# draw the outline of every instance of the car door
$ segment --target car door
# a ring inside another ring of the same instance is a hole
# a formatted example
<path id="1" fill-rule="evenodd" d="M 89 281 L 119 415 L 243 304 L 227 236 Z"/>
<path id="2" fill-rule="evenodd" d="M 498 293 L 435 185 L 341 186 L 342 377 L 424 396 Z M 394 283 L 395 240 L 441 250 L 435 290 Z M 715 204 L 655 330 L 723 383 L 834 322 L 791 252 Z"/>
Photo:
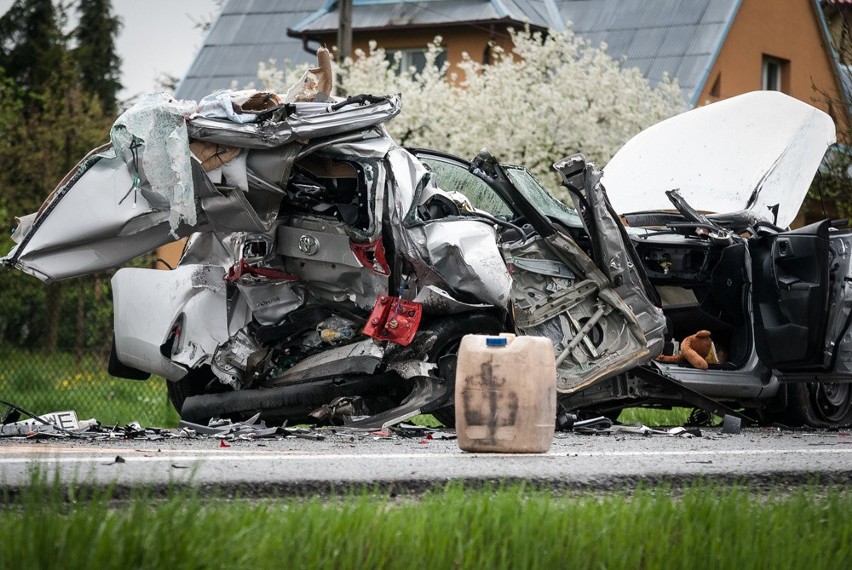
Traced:
<path id="1" fill-rule="evenodd" d="M 557 363 L 557 390 L 565 394 L 574 392 L 643 363 L 655 355 L 650 349 L 639 318 L 618 294 L 607 277 L 567 233 L 566 228 L 581 227 L 582 222 L 574 211 L 557 201 L 524 169 L 502 166 L 484 150 L 471 162 L 429 151 L 414 151 L 419 159 L 427 163 L 438 176 L 437 185 L 444 190 L 449 178 L 452 189 L 464 193 L 474 206 L 515 225 L 515 230 L 505 232 L 501 238 L 501 251 L 512 278 L 512 307 L 515 327 L 522 334 L 547 337 L 553 342 Z"/>
<path id="2" fill-rule="evenodd" d="M 829 273 L 829 220 L 820 222 L 791 231 L 761 236 L 752 241 L 751 250 L 753 285 L 753 302 L 756 349 L 761 360 L 770 367 L 782 370 L 792 370 L 822 365 L 828 310 Z"/>

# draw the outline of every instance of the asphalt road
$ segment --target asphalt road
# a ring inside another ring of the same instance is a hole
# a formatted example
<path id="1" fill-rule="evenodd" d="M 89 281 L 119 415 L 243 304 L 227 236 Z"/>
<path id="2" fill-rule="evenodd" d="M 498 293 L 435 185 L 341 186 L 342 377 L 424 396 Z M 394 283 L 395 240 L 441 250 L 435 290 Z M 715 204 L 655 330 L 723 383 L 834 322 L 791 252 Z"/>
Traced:
<path id="1" fill-rule="evenodd" d="M 333 492 L 365 486 L 402 491 L 418 491 L 453 480 L 475 483 L 502 481 L 524 481 L 544 488 L 601 490 L 629 488 L 641 483 L 665 482 L 678 485 L 699 481 L 742 482 L 757 486 L 795 485 L 809 482 L 849 484 L 852 480 L 852 432 L 795 432 L 766 428 L 746 429 L 735 435 L 721 433 L 721 428 L 703 428 L 701 437 L 686 438 L 663 435 L 616 434 L 606 435 L 557 434 L 548 454 L 484 454 L 461 452 L 455 439 L 414 437 L 384 436 L 361 432 L 320 430 L 325 439 L 315 440 L 289 436 L 254 440 L 185 439 L 81 441 L 77 440 L 39 441 L 5 438 L 0 441 L 0 485 L 13 488 L 29 484 L 35 465 L 60 478 L 63 483 L 114 484 L 119 492 L 142 486 L 160 489 L 181 485 L 224 490 L 246 496 Z"/>

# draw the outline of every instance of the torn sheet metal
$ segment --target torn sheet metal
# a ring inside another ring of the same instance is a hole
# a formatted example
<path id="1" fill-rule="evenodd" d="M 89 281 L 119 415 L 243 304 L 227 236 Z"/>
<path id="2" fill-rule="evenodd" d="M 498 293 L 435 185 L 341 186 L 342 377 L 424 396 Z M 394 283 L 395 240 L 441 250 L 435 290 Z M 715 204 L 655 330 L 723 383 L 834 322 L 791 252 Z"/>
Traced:
<path id="1" fill-rule="evenodd" d="M 393 242 L 398 255 L 402 256 L 412 267 L 420 287 L 435 285 L 446 289 L 446 282 L 427 261 L 429 257 L 424 226 L 416 217 L 416 200 L 423 187 L 428 183 L 429 172 L 424 165 L 411 154 L 403 149 L 396 148 L 389 151 L 386 159 L 393 174 L 393 184 L 388 186 L 387 207 L 387 221 L 393 236 Z"/>
<path id="2" fill-rule="evenodd" d="M 448 314 L 488 310 L 491 306 L 487 304 L 479 303 L 467 303 L 460 301 L 452 296 L 446 291 L 434 285 L 427 285 L 419 290 L 413 300 L 419 303 L 423 306 L 424 310 L 430 313 L 447 315 Z"/>
<path id="3" fill-rule="evenodd" d="M 313 219 L 306 216 L 293 216 L 287 224 L 278 226 L 276 246 L 286 272 L 299 276 L 310 296 L 332 302 L 352 301 L 360 308 L 371 309 L 378 295 L 388 292 L 389 275 L 384 271 L 379 257 L 374 258 L 376 263 L 369 263 L 364 252 L 361 260 L 357 254 L 358 248 L 350 236 L 351 229 L 341 222 L 327 219 Z"/>
<path id="4" fill-rule="evenodd" d="M 627 305 L 640 324 L 650 357 L 654 358 L 662 353 L 666 328 L 665 317 L 661 309 L 654 304 L 649 296 L 654 291 L 641 269 L 641 262 L 620 222 L 614 215 L 603 187 L 600 183 L 602 172 L 591 163 L 586 163 L 583 155 L 576 155 L 555 163 L 554 168 L 563 175 L 563 185 L 580 193 L 583 199 L 575 192 L 571 192 L 571 196 L 589 235 L 593 237 L 593 254 L 596 258 L 596 265 L 607 276 L 615 291 Z"/>
<path id="5" fill-rule="evenodd" d="M 292 142 L 336 135 L 370 129 L 395 117 L 401 110 L 401 98 L 397 95 L 385 97 L 378 97 L 370 101 L 345 105 L 341 103 L 298 103 L 288 104 L 289 113 L 276 120 L 239 124 L 230 121 L 199 117 L 191 118 L 187 125 L 189 136 L 195 139 L 251 149 L 272 148 Z"/>
<path id="6" fill-rule="evenodd" d="M 110 149 L 102 148 L 82 161 L 74 172 L 49 197 L 36 215 L 24 217 L 16 234 L 19 242 L 4 258 L 4 262 L 48 282 L 69 277 L 99 272 L 117 266 L 173 240 L 170 234 L 170 215 L 166 205 L 154 203 L 155 194 L 136 187 L 132 174 L 125 162 Z M 192 229 L 181 226 L 179 235 L 187 235 Z"/>
<path id="7" fill-rule="evenodd" d="M 345 374 L 373 374 L 381 362 L 386 348 L 369 338 L 368 339 L 350 344 L 330 348 L 320 353 L 308 357 L 292 367 L 270 379 L 269 385 L 273 386 L 291 383 L 297 383 L 300 379 L 313 377 L 317 378 Z"/>
<path id="8" fill-rule="evenodd" d="M 468 294 L 474 298 L 502 308 L 508 305 L 512 280 L 507 271 L 498 246 L 494 227 L 479 220 L 450 219 L 446 221 L 434 221 L 426 224 L 425 228 L 430 264 L 454 291 Z"/>
<path id="9" fill-rule="evenodd" d="M 536 237 L 502 244 L 501 248 L 513 280 L 511 291 L 516 327 L 526 335 L 543 336 L 552 340 L 557 358 L 557 390 L 561 393 L 572 393 L 606 377 L 611 376 L 645 362 L 650 358 L 642 330 L 636 318 L 624 302 L 612 289 L 608 280 L 578 248 L 574 242 L 557 233 L 545 239 Z M 586 279 L 577 279 L 583 273 Z"/>
<path id="10" fill-rule="evenodd" d="M 446 383 L 435 378 L 427 377 L 416 377 L 414 389 L 401 405 L 395 408 L 358 420 L 353 419 L 351 423 L 346 424 L 347 428 L 372 430 L 377 429 L 386 429 L 390 426 L 398 424 L 428 411 L 426 408 L 431 404 L 446 400 L 448 387 Z"/>
<path id="11" fill-rule="evenodd" d="M 123 158 L 133 170 L 134 184 L 138 184 L 140 173 L 144 175 L 153 191 L 167 199 L 170 207 L 169 224 L 173 235 L 177 237 L 176 230 L 182 222 L 193 226 L 196 222 L 196 216 L 186 119 L 196 110 L 196 102 L 176 100 L 165 92 L 146 95 L 117 119 L 112 128 L 110 137 L 117 154 Z M 138 150 L 140 146 L 144 149 L 139 160 Z"/>
<path id="12" fill-rule="evenodd" d="M 189 369 L 210 358 L 218 346 L 229 339 L 224 271 L 220 266 L 190 265 L 179 267 L 172 271 L 136 268 L 122 268 L 112 278 L 115 318 L 115 346 L 119 358 L 125 365 L 151 372 L 172 380 L 182 378 Z M 163 355 L 161 348 L 175 329 L 179 336 L 173 340 L 171 354 Z"/>
<path id="13" fill-rule="evenodd" d="M 180 420 L 179 427 L 192 433 L 224 439 L 250 439 L 276 436 L 281 432 L 278 426 L 267 427 L 264 421 L 259 421 L 260 414 L 256 414 L 248 419 L 240 422 L 234 422 L 227 420 L 212 421 L 207 425 Z"/>

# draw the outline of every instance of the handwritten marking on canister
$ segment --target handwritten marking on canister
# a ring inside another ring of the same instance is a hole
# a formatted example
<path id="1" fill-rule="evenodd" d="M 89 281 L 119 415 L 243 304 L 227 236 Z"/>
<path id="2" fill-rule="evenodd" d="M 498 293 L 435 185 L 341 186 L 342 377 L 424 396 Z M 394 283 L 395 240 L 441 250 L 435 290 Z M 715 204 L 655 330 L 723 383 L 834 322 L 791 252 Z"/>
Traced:
<path id="1" fill-rule="evenodd" d="M 481 335 L 468 335 L 463 338 L 459 351 L 455 393 L 456 423 L 459 448 L 466 451 L 481 452 L 527 453 L 547 452 L 553 440 L 556 404 L 556 368 L 552 342 L 548 338 L 504 334 L 498 337 Z"/>

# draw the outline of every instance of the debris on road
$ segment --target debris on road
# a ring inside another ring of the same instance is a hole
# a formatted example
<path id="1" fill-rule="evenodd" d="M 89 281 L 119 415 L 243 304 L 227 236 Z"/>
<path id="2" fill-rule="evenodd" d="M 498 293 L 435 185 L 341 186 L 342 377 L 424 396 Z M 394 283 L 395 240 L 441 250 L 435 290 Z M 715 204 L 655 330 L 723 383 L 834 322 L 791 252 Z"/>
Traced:
<path id="1" fill-rule="evenodd" d="M 174 439 L 218 439 L 220 447 L 230 447 L 228 442 L 294 438 L 322 441 L 330 437 L 348 438 L 350 443 L 362 440 L 396 440 L 415 439 L 424 445 L 436 440 L 455 440 L 457 436 L 453 430 L 446 431 L 439 428 L 403 423 L 380 430 L 368 430 L 347 426 L 319 428 L 313 425 L 288 427 L 285 422 L 280 426 L 269 426 L 256 414 L 243 421 L 235 422 L 229 419 L 214 418 L 206 425 L 181 420 L 178 428 L 143 427 L 138 421 L 122 425 L 103 426 L 97 419 L 78 420 L 76 411 L 72 410 L 37 415 L 16 405 L 0 400 L 8 409 L 0 420 L 0 438 L 40 440 L 45 439 L 80 439 L 92 441 L 117 440 L 137 440 L 154 441 Z M 702 437 L 701 431 L 695 427 L 654 428 L 640 424 L 622 425 L 602 416 L 581 420 L 574 414 L 562 413 L 558 430 L 590 435 L 634 434 L 645 436 Z M 731 420 L 739 420 L 726 415 L 720 433 L 734 433 Z M 21 420 L 22 415 L 30 418 Z"/>

